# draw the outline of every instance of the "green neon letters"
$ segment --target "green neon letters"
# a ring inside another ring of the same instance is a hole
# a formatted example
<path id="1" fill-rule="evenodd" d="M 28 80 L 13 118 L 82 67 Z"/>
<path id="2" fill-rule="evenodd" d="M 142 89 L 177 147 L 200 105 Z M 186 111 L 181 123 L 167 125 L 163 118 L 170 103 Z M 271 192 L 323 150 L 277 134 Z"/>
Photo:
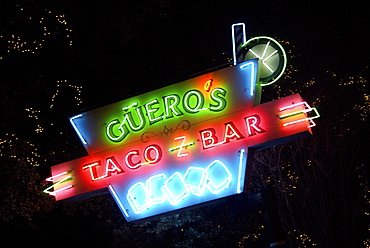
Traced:
<path id="1" fill-rule="evenodd" d="M 180 96 L 176 94 L 171 94 L 173 95 L 164 96 L 163 98 L 165 111 L 165 115 L 166 119 L 171 118 L 175 116 L 180 116 L 184 114 L 182 112 L 178 107 L 180 100 Z"/>
<path id="2" fill-rule="evenodd" d="M 155 113 L 159 110 L 159 108 L 152 105 L 158 105 L 159 103 L 158 99 L 156 99 L 150 102 L 145 104 L 145 108 L 149 119 L 150 125 L 151 125 L 161 120 L 165 116 L 159 116 L 155 117 Z"/>
<path id="3" fill-rule="evenodd" d="M 142 131 L 148 124 L 149 126 L 167 119 L 184 115 L 184 113 L 192 114 L 196 114 L 203 111 L 219 112 L 224 110 L 227 105 L 226 95 L 227 91 L 222 88 L 215 88 L 210 92 L 209 97 L 210 99 L 209 104 L 206 104 L 206 97 L 202 92 L 196 89 L 191 89 L 184 93 L 182 97 L 177 94 L 172 94 L 163 96 L 160 98 L 156 98 L 140 106 L 137 102 L 123 108 L 122 107 L 123 115 L 122 121 L 119 119 L 112 120 L 106 125 L 105 132 L 108 139 L 113 142 L 121 142 L 128 136 L 131 131 L 136 132 Z"/>
<path id="4" fill-rule="evenodd" d="M 126 125 L 119 125 L 121 124 L 119 120 L 117 119 L 115 119 L 108 124 L 106 128 L 106 134 L 107 136 L 111 141 L 118 142 L 122 141 L 129 133 L 130 132 Z M 118 136 L 117 134 L 118 132 Z"/>
<path id="5" fill-rule="evenodd" d="M 183 98 L 183 107 L 185 111 L 191 114 L 198 113 L 198 112 L 203 110 L 207 110 L 209 108 L 203 108 L 204 104 L 204 98 L 203 94 L 199 91 L 197 90 L 191 90 L 187 92 L 186 92 Z M 194 102 L 195 99 L 195 104 Z"/>
<path id="6" fill-rule="evenodd" d="M 225 90 L 221 88 L 217 88 L 211 91 L 211 99 L 217 103 L 215 104 L 210 104 L 210 108 L 208 108 L 212 111 L 218 112 L 224 110 L 226 106 L 227 103 L 226 102 L 225 95 L 226 97 L 226 90 Z"/>

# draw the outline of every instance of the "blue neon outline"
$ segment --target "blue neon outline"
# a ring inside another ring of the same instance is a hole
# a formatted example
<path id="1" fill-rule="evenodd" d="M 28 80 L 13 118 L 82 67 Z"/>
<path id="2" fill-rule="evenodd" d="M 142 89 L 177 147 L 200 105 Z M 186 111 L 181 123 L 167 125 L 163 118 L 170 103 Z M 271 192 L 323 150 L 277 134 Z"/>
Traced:
<path id="1" fill-rule="evenodd" d="M 251 61 L 248 62 L 240 66 L 240 70 L 241 69 L 247 68 L 246 67 L 251 65 L 252 67 L 251 71 L 250 86 L 250 95 L 253 96 L 255 91 L 256 77 L 255 66 L 255 62 Z"/>
<path id="2" fill-rule="evenodd" d="M 110 192 L 113 196 L 122 212 L 124 213 L 127 218 L 129 218 L 130 217 L 123 205 L 115 191 L 112 185 L 108 185 L 108 188 Z"/>
<path id="3" fill-rule="evenodd" d="M 184 180 L 182 176 L 179 172 L 174 172 L 163 184 L 162 189 L 166 194 L 169 197 L 167 198 L 171 205 L 175 206 L 188 196 L 189 196 L 191 192 Z M 168 182 L 174 178 L 176 175 L 178 178 L 184 186 L 184 190 L 177 196 L 173 195 L 171 189 L 168 185 Z"/>
<path id="4" fill-rule="evenodd" d="M 209 178 L 208 180 L 207 187 L 210 191 L 213 194 L 217 194 L 228 187 L 229 187 L 232 181 L 232 175 L 230 171 L 224 163 L 219 160 L 214 160 L 213 162 L 208 165 L 206 169 L 207 171 L 216 163 L 220 164 L 225 170 L 228 175 L 228 177 L 222 181 L 222 182 L 217 185 L 212 181 L 210 177 L 207 178 Z M 214 189 L 210 188 L 212 187 L 216 188 Z M 208 174 L 209 175 L 210 175 L 209 171 Z M 219 186 L 222 185 L 224 186 L 220 186 L 222 187 Z M 226 184 L 224 183 L 226 182 Z"/>
<path id="5" fill-rule="evenodd" d="M 166 175 L 163 173 L 162 173 L 152 176 L 146 180 L 147 194 L 147 199 L 146 199 L 149 203 L 149 205 L 158 204 L 160 204 L 166 201 L 166 193 L 162 191 L 161 192 L 163 193 L 163 197 L 161 198 L 154 198 L 153 195 L 153 184 L 152 180 L 155 178 L 161 177 L 163 181 L 164 179 L 165 181 Z M 162 184 L 163 186 L 163 183 Z"/>
<path id="6" fill-rule="evenodd" d="M 233 177 L 229 168 L 220 160 L 213 160 L 206 168 L 195 166 L 189 166 L 184 175 L 177 171 L 168 177 L 163 172 L 150 177 L 144 182 L 138 182 L 129 187 L 126 196 L 127 201 L 134 214 L 133 216 L 138 215 L 148 210 L 152 207 L 158 206 L 165 202 L 167 202 L 173 206 L 177 205 L 190 196 L 196 196 L 194 197 L 202 196 L 206 193 L 205 189 L 207 188 L 211 194 L 216 195 L 220 193 L 224 190 L 230 187 Z M 152 180 L 156 178 L 165 180 L 159 190 L 163 193 L 163 197 L 153 198 L 153 184 Z M 198 184 L 187 183 L 186 178 L 193 169 L 201 172 L 202 174 Z M 246 150 L 242 149 L 239 153 L 240 156 L 239 161 L 239 173 L 237 186 L 241 191 L 242 186 L 241 182 L 242 178 L 243 158 Z M 129 218 L 128 213 L 111 185 L 108 187 L 125 216 Z M 181 182 L 175 182 L 183 185 L 185 187 L 178 193 L 174 194 L 173 189 L 169 183 L 173 179 Z M 138 193 L 144 193 L 144 200 L 143 204 L 137 202 L 136 195 L 131 191 L 140 186 Z M 216 162 L 221 168 L 217 168 L 212 175 L 209 171 Z M 221 172 L 223 178 L 218 178 Z M 221 181 L 217 185 L 214 179 L 217 181 Z"/>
<path id="7" fill-rule="evenodd" d="M 190 166 L 187 170 L 184 175 L 184 181 L 189 188 L 192 194 L 197 196 L 201 196 L 205 193 L 204 192 L 208 177 L 208 172 L 206 169 L 199 167 Z M 187 178 L 191 170 L 196 170 L 201 171 L 202 175 L 202 176 L 198 185 L 195 186 L 191 184 L 187 183 L 186 177 Z"/>
<path id="8" fill-rule="evenodd" d="M 75 130 L 79 137 L 82 143 L 85 145 L 87 144 L 86 140 L 84 139 L 82 135 L 78 129 L 76 125 L 73 121 L 74 119 L 82 117 L 82 114 L 78 114 L 80 115 L 77 115 L 73 117 L 72 116 L 69 120 Z"/>
<path id="9" fill-rule="evenodd" d="M 135 214 L 139 214 L 146 210 L 151 206 L 147 201 L 147 190 L 146 185 L 142 182 L 138 182 L 131 186 L 129 189 L 126 197 L 131 207 L 135 213 Z M 144 204 L 141 206 L 138 205 L 136 201 L 133 200 L 136 199 L 135 195 L 131 192 L 133 188 L 134 188 L 138 185 L 141 185 L 142 189 L 145 191 L 145 204 Z"/>
<path id="10" fill-rule="evenodd" d="M 246 35 L 245 24 L 243 23 L 237 23 L 232 25 L 232 36 L 233 52 L 233 57 L 234 65 L 238 64 L 237 63 L 236 56 L 236 44 L 234 27 L 236 26 L 240 26 L 241 25 L 243 29 L 242 39 L 242 43 L 241 44 L 247 43 L 246 42 Z"/>
<path id="11" fill-rule="evenodd" d="M 239 167 L 238 174 L 237 189 L 237 193 L 241 193 L 242 191 L 241 184 L 241 180 L 243 164 L 243 160 L 245 152 L 245 149 L 241 149 L 240 151 L 239 158 Z"/>

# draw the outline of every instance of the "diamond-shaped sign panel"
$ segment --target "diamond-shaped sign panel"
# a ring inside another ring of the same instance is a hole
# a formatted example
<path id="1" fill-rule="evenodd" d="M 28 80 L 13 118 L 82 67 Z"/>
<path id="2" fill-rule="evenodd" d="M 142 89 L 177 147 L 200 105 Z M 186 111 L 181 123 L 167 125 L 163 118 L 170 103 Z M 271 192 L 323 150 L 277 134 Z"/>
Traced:
<path id="1" fill-rule="evenodd" d="M 161 174 L 156 175 L 149 178 L 146 182 L 146 184 L 148 192 L 148 202 L 151 204 L 159 204 L 163 203 L 166 199 L 166 195 L 164 193 L 161 189 L 162 186 L 165 180 L 165 174 L 161 173 Z"/>
<path id="2" fill-rule="evenodd" d="M 162 187 L 163 192 L 165 192 L 169 201 L 172 205 L 176 205 L 180 202 L 190 194 L 190 191 L 181 175 L 179 172 L 176 172 L 170 176 L 164 183 Z"/>
<path id="3" fill-rule="evenodd" d="M 208 172 L 203 168 L 197 167 L 189 167 L 184 176 L 184 180 L 187 185 L 193 194 L 199 196 L 203 195 L 207 180 L 208 176 Z"/>
<path id="4" fill-rule="evenodd" d="M 228 187 L 232 181 L 232 177 L 231 173 L 225 164 L 218 160 L 214 160 L 206 169 L 208 173 L 208 180 L 207 187 L 213 194 L 217 194 Z"/>
<path id="5" fill-rule="evenodd" d="M 135 184 L 128 190 L 127 199 L 135 213 L 138 214 L 142 212 L 148 208 L 149 206 L 147 202 L 146 196 L 147 198 L 146 186 L 141 182 Z"/>

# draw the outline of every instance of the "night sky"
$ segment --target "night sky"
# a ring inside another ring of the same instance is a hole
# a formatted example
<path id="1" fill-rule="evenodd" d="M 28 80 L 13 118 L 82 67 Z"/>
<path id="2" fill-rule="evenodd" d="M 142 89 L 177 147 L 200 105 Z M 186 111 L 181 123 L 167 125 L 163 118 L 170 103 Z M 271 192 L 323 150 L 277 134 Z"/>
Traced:
<path id="1" fill-rule="evenodd" d="M 288 42 L 286 49 L 295 58 L 289 58 L 288 65 L 299 69 L 299 81 L 319 80 L 326 72 L 331 72 L 354 76 L 358 75 L 367 68 L 369 55 L 369 29 L 365 1 L 353 1 L 349 3 L 278 1 L 202 1 L 195 4 L 187 1 L 158 0 L 129 2 L 123 1 L 18 1 L 5 1 L 1 2 L 0 28 L 0 50 L 4 104 L 7 113 L 11 112 L 11 105 L 19 103 L 21 109 L 14 112 L 24 111 L 24 106 L 41 111 L 49 117 L 43 120 L 49 125 L 67 125 L 67 118 L 76 114 L 174 83 L 179 82 L 197 73 L 228 63 L 232 57 L 231 27 L 233 23 L 244 22 L 246 26 L 247 38 L 264 35 Z M 3 130 L 19 133 L 9 123 L 19 121 L 17 116 L 7 116 L 8 123 L 3 123 Z M 281 81 L 281 87 L 290 88 Z"/>
<path id="2" fill-rule="evenodd" d="M 363 69 L 368 61 L 369 51 L 367 47 L 369 38 L 368 20 L 364 1 L 357 1 L 338 3 L 307 1 L 302 2 L 270 1 L 203 1 L 195 3 L 160 0 L 161 1 L 137 1 L 130 3 L 123 1 L 70 1 L 56 2 L 42 1 L 34 3 L 19 2 L 19 7 L 15 7 L 13 3 L 3 3 L 2 28 L 3 35 L 2 44 L 6 44 L 7 35 L 19 33 L 24 40 L 36 40 L 41 33 L 43 24 L 52 29 L 54 15 L 64 14 L 68 29 L 72 31 L 67 39 L 64 31 L 58 29 L 56 34 L 45 37 L 44 49 L 27 59 L 19 70 L 40 74 L 47 83 L 56 80 L 73 80 L 84 87 L 83 94 L 83 109 L 117 100 L 179 81 L 196 73 L 227 63 L 232 56 L 231 25 L 238 22 L 246 22 L 248 38 L 260 35 L 264 35 L 288 41 L 294 48 L 294 53 L 300 57 L 297 63 L 308 69 L 301 73 L 307 77 L 314 77 L 318 71 L 341 71 L 351 73 Z M 6 49 L 2 48 L 4 69 L 8 65 Z M 36 23 L 42 17 L 51 19 L 48 23 Z M 23 6 L 24 11 L 18 10 Z M 33 20 L 26 19 L 33 16 Z"/>
<path id="3" fill-rule="evenodd" d="M 296 80 L 300 82 L 313 81 L 325 90 L 331 90 L 322 78 L 337 74 L 346 79 L 360 75 L 365 78 L 369 77 L 370 40 L 368 5 L 366 1 L 228 1 L 173 1 L 169 0 L 141 1 L 96 1 L 92 0 L 38 1 L 6 1 L 0 2 L 0 74 L 1 124 L 0 141 L 5 144 L 13 134 L 39 150 L 33 153 L 31 165 L 36 165 L 40 180 L 50 175 L 50 166 L 85 155 L 84 150 L 68 121 L 68 117 L 111 103 L 178 82 L 221 65 L 229 63 L 232 57 L 231 24 L 242 22 L 246 24 L 247 38 L 264 35 L 283 41 L 288 54 L 288 67 L 297 69 Z M 309 101 L 314 102 L 325 93 L 318 91 L 303 93 Z M 346 100 L 356 96 L 340 94 L 338 103 L 346 104 Z M 290 89 L 290 80 L 280 80 L 281 88 Z M 323 119 L 330 106 L 322 104 Z M 369 144 L 368 140 L 361 151 L 362 157 Z M 62 224 L 62 215 L 57 215 Z"/>
<path id="4" fill-rule="evenodd" d="M 277 1 L 235 1 L 229 2 L 201 1 L 196 4 L 187 2 L 163 2 L 165 8 L 154 6 L 155 10 L 151 12 L 148 6 L 140 2 L 133 6 L 117 2 L 109 4 L 82 2 L 70 4 L 71 20 L 74 30 L 74 44 L 80 53 L 79 59 L 86 58 L 87 62 L 82 61 L 76 65 L 75 72 L 88 86 L 89 92 L 94 99 L 100 98 L 102 94 L 120 98 L 119 93 L 123 95 L 146 91 L 142 86 L 149 87 L 148 90 L 181 80 L 195 73 L 226 63 L 231 56 L 231 23 L 246 22 L 248 37 L 265 35 L 289 41 L 296 48 L 294 52 L 300 55 L 300 63 L 309 70 L 302 72 L 314 78 L 315 72 L 320 70 L 353 72 L 357 69 L 363 69 L 369 57 L 367 46 L 369 38 L 369 32 L 365 6 L 355 2 L 350 4 L 338 3 L 317 3 L 309 1 L 289 3 Z M 133 88 L 120 87 L 122 85 L 139 85 Z M 136 22 L 126 17 L 125 13 L 132 15 Z"/>

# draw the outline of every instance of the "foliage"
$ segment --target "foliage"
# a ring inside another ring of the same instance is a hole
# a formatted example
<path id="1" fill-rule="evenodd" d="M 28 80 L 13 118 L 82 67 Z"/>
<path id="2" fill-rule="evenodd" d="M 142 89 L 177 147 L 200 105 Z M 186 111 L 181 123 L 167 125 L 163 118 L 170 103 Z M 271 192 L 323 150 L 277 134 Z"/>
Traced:
<path id="1" fill-rule="evenodd" d="M 364 218 L 364 211 L 370 206 L 365 201 L 367 192 L 363 188 L 359 180 L 357 167 L 364 163 L 368 166 L 369 162 L 367 152 L 369 146 L 369 102 L 368 98 L 369 89 L 365 82 L 369 75 L 369 71 L 367 67 L 361 75 L 345 77 L 332 72 L 324 72 L 317 81 L 313 78 L 306 82 L 293 81 L 294 87 L 275 86 L 276 92 L 274 96 L 279 98 L 292 93 L 285 90 L 291 89 L 302 94 L 305 99 L 310 99 L 320 112 L 321 116 L 318 120 L 312 137 L 258 152 L 256 156 L 254 185 L 265 188 L 273 188 L 280 216 L 288 241 L 289 247 L 314 247 L 318 245 L 325 247 L 359 247 L 367 234 L 366 229 L 368 219 Z M 282 85 L 290 84 L 286 81 Z"/>
<path id="2" fill-rule="evenodd" d="M 54 164 L 70 160 L 85 154 L 66 118 L 83 108 L 99 105 L 142 91 L 143 85 L 148 90 L 164 85 L 163 79 L 173 78 L 177 79 L 205 68 L 198 56 L 208 57 L 207 52 L 216 58 L 205 66 L 211 67 L 226 61 L 225 54 L 217 48 L 216 34 L 210 35 L 215 30 L 203 31 L 195 17 L 192 25 L 177 23 L 182 28 L 188 26 L 186 32 L 181 31 L 181 38 L 172 33 L 176 12 L 169 12 L 172 0 L 146 1 L 145 9 L 140 2 L 113 1 L 111 7 L 102 2 L 80 1 L 72 5 L 72 1 L 53 3 L 46 1 L 2 3 L 0 39 L 0 66 L 6 73 L 1 74 L 0 165 L 0 222 L 4 230 L 3 239 L 21 245 L 28 243 L 63 246 L 70 245 L 100 247 L 267 247 L 270 241 L 266 223 L 266 209 L 248 211 L 235 216 L 229 215 L 233 203 L 226 200 L 195 210 L 190 210 L 140 223 L 126 223 L 111 196 L 105 195 L 75 203 L 57 202 L 41 192 L 48 185 L 42 180 L 50 174 L 49 167 Z M 298 93 L 321 113 L 313 137 L 257 152 L 253 177 L 253 186 L 257 192 L 272 188 L 278 213 L 275 217 L 280 220 L 287 247 L 369 247 L 369 192 L 367 181 L 360 181 L 358 176 L 365 178 L 369 173 L 369 130 L 370 92 L 368 84 L 369 67 L 356 68 L 351 71 L 328 71 L 325 62 L 316 61 L 315 70 L 295 52 L 296 48 L 287 41 L 280 40 L 290 55 L 290 63 L 283 79 L 263 91 L 263 100 L 267 101 Z M 178 41 L 182 41 L 181 52 L 187 56 L 173 56 L 179 49 Z M 183 37 L 183 32 L 196 39 L 194 46 L 188 37 Z M 208 37 L 209 43 L 198 37 L 199 32 Z M 83 15 L 85 22 L 77 22 L 78 15 Z M 197 15 L 204 15 L 203 8 Z M 362 165 L 361 174 L 357 168 Z M 19 239 L 20 233 L 25 239 Z"/>
<path id="3" fill-rule="evenodd" d="M 53 205 L 53 200 L 41 193 L 46 184 L 44 183 L 40 183 L 40 177 L 34 166 L 39 165 L 40 161 L 40 157 L 34 144 L 20 139 L 13 134 L 11 135 L 7 134 L 4 138 L 0 140 L 1 149 L 0 150 L 0 162 L 1 166 L 0 179 L 1 184 L 0 193 L 0 219 L 3 221 L 8 221 L 14 218 L 22 218 L 31 223 L 34 215 L 41 210 L 42 211 L 50 211 Z"/>

